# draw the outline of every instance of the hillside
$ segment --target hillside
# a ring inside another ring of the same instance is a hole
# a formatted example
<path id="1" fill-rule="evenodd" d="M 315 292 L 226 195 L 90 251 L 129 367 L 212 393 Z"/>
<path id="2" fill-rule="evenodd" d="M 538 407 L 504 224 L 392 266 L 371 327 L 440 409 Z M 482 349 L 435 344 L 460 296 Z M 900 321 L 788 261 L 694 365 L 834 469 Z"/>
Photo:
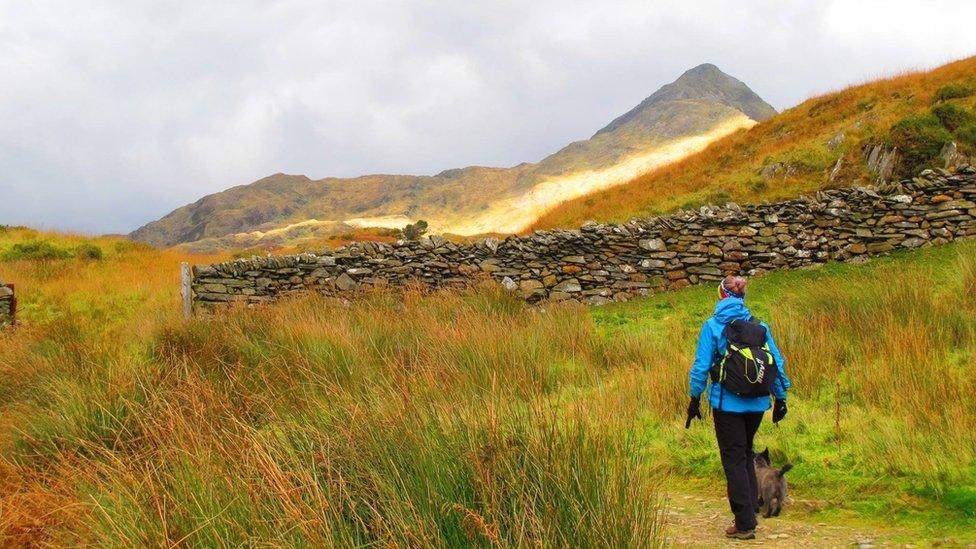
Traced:
<path id="1" fill-rule="evenodd" d="M 588 220 L 617 221 L 730 200 L 745 202 L 784 198 L 818 188 L 876 182 L 881 179 L 908 177 L 924 167 L 943 167 L 942 151 L 945 143 L 955 142 L 958 153 L 970 157 L 976 150 L 976 56 L 947 64 L 933 70 L 906 74 L 851 87 L 838 92 L 810 99 L 749 129 L 716 141 L 700 152 L 637 177 L 627 183 L 564 203 L 542 216 L 532 228 L 575 227 Z"/>
<path id="2" fill-rule="evenodd" d="M 4 545 L 80 546 L 243 545 L 300 546 L 653 546 L 671 538 L 711 546 L 726 523 L 719 462 L 708 420 L 683 429 L 686 376 L 701 320 L 714 305 L 714 286 L 701 286 L 597 309 L 553 306 L 539 312 L 489 288 L 466 294 L 375 296 L 345 306 L 310 295 L 272 306 L 183 321 L 179 316 L 178 261 L 214 262 L 112 238 L 95 239 L 0 227 L 0 272 L 18 286 L 22 326 L 0 332 L 0 535 Z M 843 546 L 868 538 L 878 544 L 949 545 L 975 542 L 976 387 L 970 374 L 976 355 L 976 245 L 965 242 L 872 260 L 863 265 L 832 264 L 816 270 L 779 272 L 753 279 L 747 301 L 759 317 L 770 321 L 794 382 L 789 415 L 779 428 L 762 427 L 757 444 L 771 447 L 774 462 L 792 461 L 790 505 L 782 518 L 760 522 L 760 541 L 788 545 Z M 51 249 L 74 252 L 57 258 L 24 258 L 24 250 Z M 77 252 L 95 245 L 101 254 Z"/>
<path id="3" fill-rule="evenodd" d="M 352 227 L 375 226 L 401 227 L 412 220 L 427 219 L 434 231 L 464 235 L 491 232 L 514 232 L 522 229 L 543 212 L 559 202 L 611 186 L 695 152 L 711 142 L 774 114 L 774 110 L 741 82 L 706 64 L 688 71 L 586 140 L 575 142 L 537 163 L 524 163 L 510 168 L 470 167 L 446 170 L 434 176 L 371 175 L 348 179 L 330 178 L 314 180 L 298 175 L 275 174 L 248 185 L 239 186 L 203 198 L 133 232 L 131 238 L 158 246 L 192 243 L 191 249 L 205 249 L 273 245 L 348 231 Z"/>

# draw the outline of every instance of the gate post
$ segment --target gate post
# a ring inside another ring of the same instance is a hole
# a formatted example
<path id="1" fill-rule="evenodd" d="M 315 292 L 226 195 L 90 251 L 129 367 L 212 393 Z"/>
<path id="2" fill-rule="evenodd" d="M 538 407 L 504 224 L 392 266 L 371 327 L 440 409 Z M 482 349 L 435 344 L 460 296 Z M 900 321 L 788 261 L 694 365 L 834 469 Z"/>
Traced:
<path id="1" fill-rule="evenodd" d="M 181 288 L 182 306 L 183 318 L 188 319 L 192 314 L 192 293 L 191 282 L 192 278 L 189 264 L 185 262 L 182 262 L 180 267 L 181 271 Z"/>

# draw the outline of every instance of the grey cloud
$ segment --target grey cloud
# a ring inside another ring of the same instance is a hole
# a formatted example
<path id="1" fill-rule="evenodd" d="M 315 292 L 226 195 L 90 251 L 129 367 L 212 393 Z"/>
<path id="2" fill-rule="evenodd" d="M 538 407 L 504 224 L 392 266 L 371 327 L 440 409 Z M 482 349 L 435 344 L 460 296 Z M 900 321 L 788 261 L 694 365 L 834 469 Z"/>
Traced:
<path id="1" fill-rule="evenodd" d="M 126 232 L 200 196 L 281 171 L 319 177 L 381 173 L 429 173 L 470 164 L 509 165 L 541 158 L 573 140 L 585 138 L 687 68 L 708 60 L 741 79 L 778 108 L 788 107 L 809 96 L 905 69 L 924 68 L 974 53 L 976 44 L 962 26 L 955 32 L 938 13 L 963 21 L 976 16 L 976 6 L 954 2 L 812 2 L 763 0 L 758 2 L 535 1 L 467 2 L 396 1 L 109 2 L 0 0 L 0 222 L 92 232 Z"/>

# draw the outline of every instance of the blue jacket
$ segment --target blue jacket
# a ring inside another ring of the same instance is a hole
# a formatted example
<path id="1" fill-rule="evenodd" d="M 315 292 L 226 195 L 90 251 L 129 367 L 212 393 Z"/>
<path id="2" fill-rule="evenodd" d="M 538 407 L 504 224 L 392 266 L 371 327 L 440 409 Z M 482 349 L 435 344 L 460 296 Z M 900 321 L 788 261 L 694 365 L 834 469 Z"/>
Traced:
<path id="1" fill-rule="evenodd" d="M 705 321 L 700 333 L 696 355 L 689 374 L 691 397 L 698 398 L 704 392 L 709 381 L 709 371 L 713 364 L 717 364 L 726 350 L 727 342 L 723 332 L 726 325 L 735 319 L 749 320 L 752 316 L 742 298 L 729 297 L 718 301 L 712 317 Z M 769 397 L 741 397 L 723 389 L 718 383 L 712 383 L 709 392 L 709 402 L 712 408 L 727 412 L 763 412 L 769 409 L 771 405 Z M 766 329 L 769 347 L 778 368 L 778 377 L 774 384 L 773 392 L 777 399 L 786 399 L 788 389 L 791 385 L 785 370 L 785 360 L 778 349 L 768 325 L 761 323 Z"/>

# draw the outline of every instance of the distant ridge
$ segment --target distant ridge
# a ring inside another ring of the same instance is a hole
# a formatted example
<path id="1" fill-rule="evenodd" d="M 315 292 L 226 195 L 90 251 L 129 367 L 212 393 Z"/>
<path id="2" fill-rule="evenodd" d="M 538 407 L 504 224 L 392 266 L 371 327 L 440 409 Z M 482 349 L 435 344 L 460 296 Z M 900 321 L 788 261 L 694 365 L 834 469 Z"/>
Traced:
<path id="1" fill-rule="evenodd" d="M 537 163 L 524 163 L 508 168 L 473 166 L 449 169 L 432 176 L 396 175 L 368 175 L 359 177 L 312 180 L 303 175 L 275 174 L 250 184 L 236 186 L 186 205 L 134 231 L 129 237 L 158 246 L 184 245 L 197 251 L 258 246 L 272 247 L 305 239 L 320 238 L 357 227 L 379 226 L 400 227 L 412 220 L 427 219 L 433 231 L 466 234 L 517 232 L 533 222 L 538 216 L 563 201 L 619 184 L 647 171 L 698 151 L 710 142 L 771 116 L 776 111 L 741 82 L 708 63 L 691 69 L 594 134 L 590 139 L 574 142 Z"/>

